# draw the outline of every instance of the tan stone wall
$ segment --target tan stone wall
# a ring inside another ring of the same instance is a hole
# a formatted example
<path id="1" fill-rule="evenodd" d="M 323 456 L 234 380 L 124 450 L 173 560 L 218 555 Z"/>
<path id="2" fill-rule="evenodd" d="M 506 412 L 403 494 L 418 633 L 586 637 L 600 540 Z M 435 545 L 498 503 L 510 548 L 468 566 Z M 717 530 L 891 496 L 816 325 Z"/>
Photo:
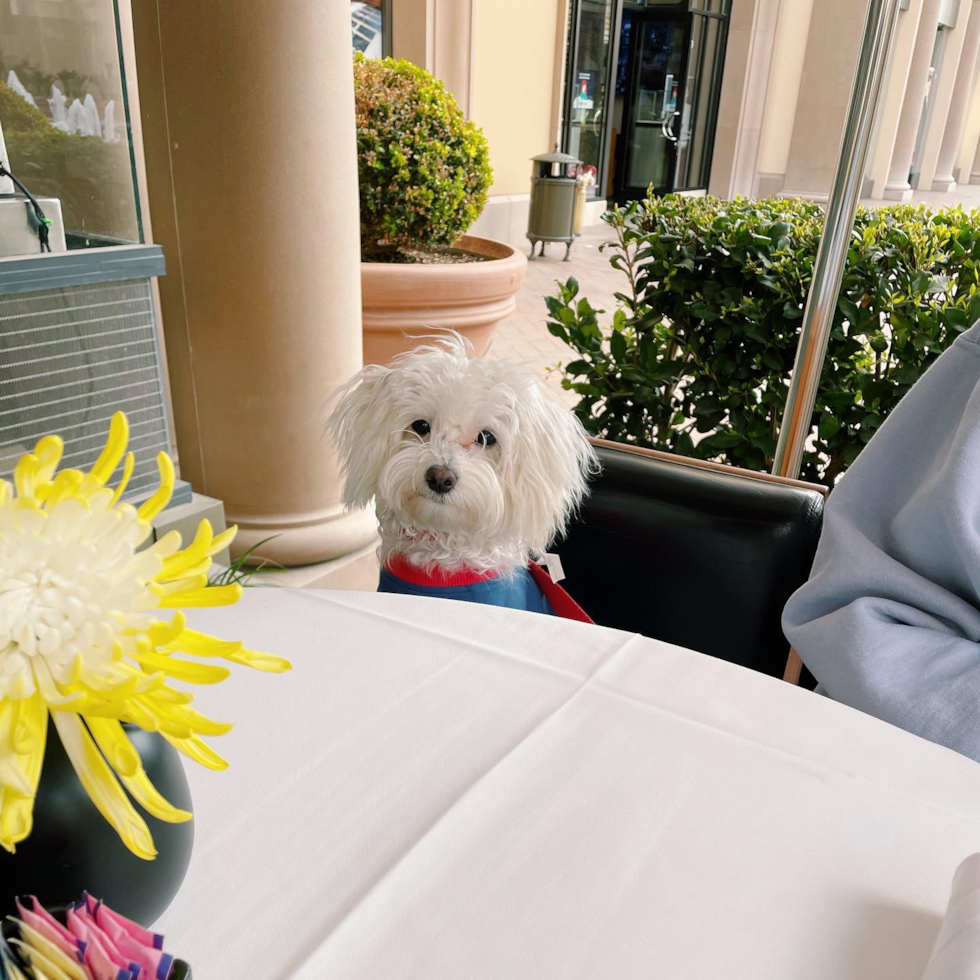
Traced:
<path id="1" fill-rule="evenodd" d="M 779 9 L 759 153 L 758 166 L 760 173 L 771 175 L 785 175 L 789 157 L 794 122 L 802 78 L 807 43 L 814 0 L 784 0 Z"/>
<path id="2" fill-rule="evenodd" d="M 530 157 L 550 150 L 555 78 L 555 36 L 558 25 L 559 0 L 474 0 L 472 118 L 483 130 L 489 141 L 494 178 L 491 195 L 523 194 L 528 192 L 531 169 Z"/>

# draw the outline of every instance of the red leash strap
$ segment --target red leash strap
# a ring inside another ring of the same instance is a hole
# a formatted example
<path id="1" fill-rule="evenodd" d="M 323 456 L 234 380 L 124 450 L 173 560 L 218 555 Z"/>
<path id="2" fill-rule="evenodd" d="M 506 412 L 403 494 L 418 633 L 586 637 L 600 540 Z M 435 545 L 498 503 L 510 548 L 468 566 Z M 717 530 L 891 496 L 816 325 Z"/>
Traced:
<path id="1" fill-rule="evenodd" d="M 552 607 L 556 615 L 562 618 L 594 625 L 594 621 L 570 595 L 567 591 L 554 581 L 546 570 L 534 562 L 529 562 L 528 568 L 536 583 Z"/>

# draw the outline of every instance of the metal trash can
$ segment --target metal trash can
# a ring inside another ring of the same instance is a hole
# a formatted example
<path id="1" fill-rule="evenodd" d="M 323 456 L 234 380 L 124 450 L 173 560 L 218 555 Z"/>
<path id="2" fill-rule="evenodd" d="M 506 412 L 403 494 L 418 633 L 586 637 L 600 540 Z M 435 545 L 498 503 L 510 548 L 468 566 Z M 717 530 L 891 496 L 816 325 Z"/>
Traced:
<path id="1" fill-rule="evenodd" d="M 529 259 L 534 260 L 536 243 L 541 242 L 541 255 L 545 255 L 545 247 L 547 242 L 564 242 L 566 246 L 565 262 L 569 260 L 570 249 L 574 239 L 574 221 L 577 190 L 577 169 L 583 161 L 571 155 L 559 152 L 556 148 L 554 152 L 533 157 L 534 168 L 532 172 L 530 214 L 527 235 L 532 245 Z"/>

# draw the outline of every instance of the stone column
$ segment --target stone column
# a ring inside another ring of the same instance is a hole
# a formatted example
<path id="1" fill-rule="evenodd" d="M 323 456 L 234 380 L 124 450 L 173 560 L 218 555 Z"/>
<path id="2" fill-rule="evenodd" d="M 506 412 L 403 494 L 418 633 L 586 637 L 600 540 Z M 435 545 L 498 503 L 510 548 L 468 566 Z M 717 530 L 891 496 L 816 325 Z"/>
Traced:
<path id="1" fill-rule="evenodd" d="M 329 394 L 361 366 L 358 190 L 348 4 L 339 2 L 210 0 L 146 0 L 133 6 L 150 199 L 156 240 L 164 246 L 169 268 L 161 292 L 182 474 L 198 491 L 224 500 L 228 521 L 239 524 L 238 552 L 273 534 L 260 553 L 288 565 L 314 563 L 347 555 L 371 543 L 375 525 L 370 513 L 345 514 L 340 499 L 340 473 L 329 441 L 323 432 Z"/>
<path id="2" fill-rule="evenodd" d="M 930 96 L 930 106 L 925 126 L 925 133 L 921 143 L 921 153 L 914 166 L 913 185 L 916 189 L 930 191 L 936 178 L 939 156 L 947 126 L 958 74 L 958 68 L 965 49 L 965 43 L 975 3 L 962 0 L 959 3 L 944 3 L 944 16 L 954 15 L 953 26 L 947 30 L 940 63 Z"/>
<path id="3" fill-rule="evenodd" d="M 936 172 L 931 190 L 947 192 L 955 188 L 956 180 L 952 172 L 963 135 L 974 87 L 975 74 L 980 43 L 980 0 L 974 0 L 969 9 L 961 12 L 961 16 L 968 13 L 969 17 L 958 67 L 944 133 L 936 166 Z"/>
<path id="4" fill-rule="evenodd" d="M 863 195 L 875 199 L 882 199 L 887 184 L 907 86 L 924 0 L 911 0 L 909 8 L 900 12 L 897 32 L 883 88 L 881 103 L 879 107 L 866 170 L 866 189 Z"/>
<path id="5" fill-rule="evenodd" d="M 836 170 L 855 69 L 858 61 L 868 3 L 851 0 L 815 0 L 813 6 L 793 129 L 786 166 L 783 194 L 788 197 L 801 196 L 823 201 L 827 200 Z"/>
<path id="6" fill-rule="evenodd" d="M 883 193 L 884 199 L 906 201 L 911 198 L 913 192 L 908 180 L 919 126 L 921 119 L 929 73 L 939 22 L 942 0 L 924 0 L 910 65 L 907 83 L 887 181 Z"/>
<path id="7" fill-rule="evenodd" d="M 969 180 L 970 185 L 976 185 L 980 184 L 980 145 L 978 145 L 974 158 Z"/>

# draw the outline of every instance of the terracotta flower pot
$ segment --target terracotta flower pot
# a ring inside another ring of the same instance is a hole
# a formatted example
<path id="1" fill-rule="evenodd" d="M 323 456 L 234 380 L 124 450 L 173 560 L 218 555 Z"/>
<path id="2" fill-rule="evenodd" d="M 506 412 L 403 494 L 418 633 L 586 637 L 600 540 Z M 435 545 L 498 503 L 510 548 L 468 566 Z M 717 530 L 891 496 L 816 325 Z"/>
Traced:
<path id="1" fill-rule="evenodd" d="M 464 235 L 457 243 L 457 248 L 487 256 L 489 260 L 456 264 L 415 264 L 361 263 L 364 362 L 385 364 L 398 354 L 420 343 L 419 336 L 447 328 L 456 330 L 470 341 L 479 356 L 485 352 L 496 324 L 515 310 L 517 293 L 526 273 L 527 260 L 523 253 L 503 243 Z"/>

